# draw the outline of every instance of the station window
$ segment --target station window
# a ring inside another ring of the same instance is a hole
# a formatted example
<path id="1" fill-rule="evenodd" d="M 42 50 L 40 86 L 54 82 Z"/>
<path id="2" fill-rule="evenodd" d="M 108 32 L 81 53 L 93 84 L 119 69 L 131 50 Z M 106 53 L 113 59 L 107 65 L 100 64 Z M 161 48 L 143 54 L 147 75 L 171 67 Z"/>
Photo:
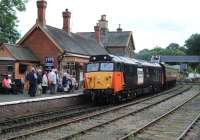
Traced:
<path id="1" fill-rule="evenodd" d="M 26 72 L 28 67 L 26 64 L 19 64 L 19 73 L 22 74 Z"/>
<path id="2" fill-rule="evenodd" d="M 8 65 L 7 68 L 8 72 L 13 72 L 14 68 L 13 70 L 13 65 Z"/>

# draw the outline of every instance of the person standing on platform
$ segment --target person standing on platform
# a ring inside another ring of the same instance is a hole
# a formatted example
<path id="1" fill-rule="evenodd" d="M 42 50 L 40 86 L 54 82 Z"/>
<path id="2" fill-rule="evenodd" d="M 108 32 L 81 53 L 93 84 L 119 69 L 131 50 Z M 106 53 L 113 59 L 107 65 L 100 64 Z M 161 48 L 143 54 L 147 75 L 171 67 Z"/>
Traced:
<path id="1" fill-rule="evenodd" d="M 25 93 L 24 92 L 25 79 L 24 77 L 21 77 L 20 82 L 21 80 L 21 94 Z"/>
<path id="2" fill-rule="evenodd" d="M 11 92 L 11 86 L 9 80 L 8 75 L 6 75 L 3 80 L 2 82 L 2 86 L 6 94 L 12 93 Z"/>
<path id="3" fill-rule="evenodd" d="M 48 75 L 49 84 L 50 94 L 54 94 L 56 91 L 56 83 L 57 85 L 56 76 L 54 68 L 52 71 L 51 69 L 51 73 L 50 71 Z"/>
<path id="4" fill-rule="evenodd" d="M 73 93 L 76 88 L 76 80 L 74 76 L 71 76 L 72 86 L 71 92 L 72 91 Z"/>
<path id="5" fill-rule="evenodd" d="M 39 96 L 42 92 L 42 70 L 39 68 L 38 67 L 36 74 L 37 72 L 37 93 Z"/>
<path id="6" fill-rule="evenodd" d="M 37 89 L 37 74 L 34 68 L 32 68 L 31 72 L 28 73 L 26 78 L 29 82 L 29 89 L 28 94 L 29 92 L 30 97 L 35 97 L 35 96 Z"/>
<path id="7" fill-rule="evenodd" d="M 57 69 L 54 69 L 55 74 L 56 76 L 56 80 L 55 91 L 57 91 L 57 87 L 58 89 L 60 79 Z"/>
<path id="8" fill-rule="evenodd" d="M 68 78 L 67 80 L 68 76 L 68 73 L 64 73 L 62 80 L 62 83 L 63 89 L 66 93 L 67 92 L 69 91 Z"/>
<path id="9" fill-rule="evenodd" d="M 45 71 L 42 78 L 42 93 L 45 94 L 46 94 L 46 92 L 48 85 L 48 81 L 47 72 Z"/>

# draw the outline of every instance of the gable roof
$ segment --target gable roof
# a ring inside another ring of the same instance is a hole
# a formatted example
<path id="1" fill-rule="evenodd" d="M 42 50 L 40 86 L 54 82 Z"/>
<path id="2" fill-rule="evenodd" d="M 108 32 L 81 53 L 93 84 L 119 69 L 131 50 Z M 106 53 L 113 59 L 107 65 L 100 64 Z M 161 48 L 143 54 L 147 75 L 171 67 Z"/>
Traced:
<path id="1" fill-rule="evenodd" d="M 114 31 L 110 32 L 101 32 L 101 42 L 102 42 L 104 46 L 113 47 L 119 47 L 128 46 L 130 40 L 131 42 L 132 40 L 133 45 L 133 49 L 135 49 L 134 43 L 133 41 L 132 32 L 130 31 Z M 95 39 L 95 33 L 93 32 L 79 32 L 78 34 L 87 38 L 90 38 Z"/>
<path id="2" fill-rule="evenodd" d="M 43 28 L 48 34 L 62 49 L 72 53 L 78 54 L 89 55 L 94 55 L 107 54 L 107 52 L 104 47 L 99 44 L 95 41 L 94 40 L 82 37 L 80 35 L 73 33 L 69 32 L 71 33 L 66 32 L 63 30 L 47 25 Z"/>
<path id="3" fill-rule="evenodd" d="M 90 55 L 94 55 L 107 54 L 108 53 L 103 46 L 104 45 L 101 45 L 94 40 L 87 38 L 85 38 L 77 34 L 65 32 L 64 30 L 53 27 L 48 25 L 42 26 L 38 25 L 40 24 L 35 24 L 26 34 L 18 43 L 19 44 L 21 44 L 36 28 L 40 28 L 55 45 L 61 52 L 65 52 L 64 51 L 76 54 L 80 54 L 90 56 Z"/>
<path id="4" fill-rule="evenodd" d="M 27 48 L 22 47 L 11 44 L 4 43 L 3 46 L 13 55 L 14 59 L 19 60 L 29 61 L 33 61 L 37 62 L 39 61 L 35 55 Z"/>

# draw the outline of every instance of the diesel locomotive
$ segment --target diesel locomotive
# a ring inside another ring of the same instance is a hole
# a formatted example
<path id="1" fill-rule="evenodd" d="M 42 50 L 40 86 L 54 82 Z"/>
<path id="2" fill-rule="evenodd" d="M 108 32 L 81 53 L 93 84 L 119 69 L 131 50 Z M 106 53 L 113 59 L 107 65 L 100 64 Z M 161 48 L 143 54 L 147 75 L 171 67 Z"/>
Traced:
<path id="1" fill-rule="evenodd" d="M 160 91 L 170 86 L 175 85 L 178 72 L 178 70 L 169 66 L 163 64 L 153 63 L 148 62 L 131 58 L 112 55 L 94 55 L 96 56 L 91 56 L 89 62 L 86 66 L 84 76 L 84 93 L 89 95 L 93 102 L 99 103 L 104 102 L 108 103 L 113 102 L 120 102 L 123 100 L 130 99 L 136 97 L 137 95 L 155 93 Z"/>

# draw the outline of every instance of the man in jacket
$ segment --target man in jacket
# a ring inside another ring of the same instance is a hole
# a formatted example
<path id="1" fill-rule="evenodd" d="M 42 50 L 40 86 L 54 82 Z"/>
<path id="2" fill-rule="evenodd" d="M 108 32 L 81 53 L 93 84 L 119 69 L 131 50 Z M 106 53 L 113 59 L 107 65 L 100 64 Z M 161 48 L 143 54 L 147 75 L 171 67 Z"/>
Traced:
<path id="1" fill-rule="evenodd" d="M 29 92 L 30 97 L 35 97 L 37 89 L 37 74 L 34 68 L 32 68 L 32 70 L 27 74 L 26 78 L 29 82 L 29 89 L 28 94 Z"/>

